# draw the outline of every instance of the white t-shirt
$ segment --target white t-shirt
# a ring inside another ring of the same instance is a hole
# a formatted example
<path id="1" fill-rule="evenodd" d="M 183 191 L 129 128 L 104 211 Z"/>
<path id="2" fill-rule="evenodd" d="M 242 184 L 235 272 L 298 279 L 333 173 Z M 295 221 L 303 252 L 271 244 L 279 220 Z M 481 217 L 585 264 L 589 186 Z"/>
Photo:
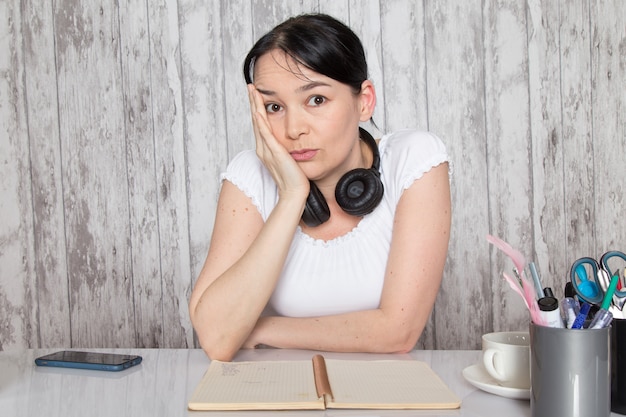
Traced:
<path id="1" fill-rule="evenodd" d="M 383 136 L 379 144 L 381 164 L 380 169 L 384 190 L 383 199 L 373 212 L 363 217 L 356 227 L 346 234 L 329 241 L 315 239 L 305 234 L 298 226 L 278 283 L 269 303 L 271 314 L 293 317 L 312 317 L 378 308 L 380 300 L 392 235 L 393 220 L 397 204 L 404 190 L 432 168 L 449 160 L 445 146 L 439 138 L 430 133 L 411 130 L 402 130 Z M 240 152 L 220 177 L 231 182 L 251 198 L 264 220 L 268 218 L 278 199 L 277 188 L 269 172 L 258 158 L 254 150 Z"/>

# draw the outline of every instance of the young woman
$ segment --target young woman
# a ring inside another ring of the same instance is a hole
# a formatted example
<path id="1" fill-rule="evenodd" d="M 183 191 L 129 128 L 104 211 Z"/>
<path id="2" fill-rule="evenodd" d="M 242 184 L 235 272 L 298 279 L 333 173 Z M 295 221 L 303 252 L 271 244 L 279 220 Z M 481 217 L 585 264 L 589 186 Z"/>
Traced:
<path id="1" fill-rule="evenodd" d="M 213 359 L 230 361 L 239 349 L 265 345 L 274 347 L 357 352 L 404 352 L 412 349 L 420 336 L 432 310 L 441 281 L 448 247 L 451 218 L 447 152 L 437 136 L 409 129 L 385 135 L 377 143 L 359 125 L 371 119 L 376 102 L 375 87 L 367 78 L 367 66 L 361 40 L 346 26 L 328 15 L 314 14 L 289 19 L 259 39 L 244 62 L 257 151 L 243 151 L 232 160 L 224 174 L 209 253 L 190 299 L 190 316 L 203 350 Z"/>

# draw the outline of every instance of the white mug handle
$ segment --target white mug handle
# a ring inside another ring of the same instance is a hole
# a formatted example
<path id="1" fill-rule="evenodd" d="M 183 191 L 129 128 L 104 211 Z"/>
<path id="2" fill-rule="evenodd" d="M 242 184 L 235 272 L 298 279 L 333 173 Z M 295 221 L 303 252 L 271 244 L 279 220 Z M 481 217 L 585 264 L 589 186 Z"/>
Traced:
<path id="1" fill-rule="evenodd" d="M 500 381 L 506 381 L 506 377 L 501 372 L 497 370 L 494 364 L 494 360 L 497 353 L 498 355 L 498 350 L 491 348 L 484 351 L 483 356 L 483 363 L 485 368 L 492 377 Z"/>

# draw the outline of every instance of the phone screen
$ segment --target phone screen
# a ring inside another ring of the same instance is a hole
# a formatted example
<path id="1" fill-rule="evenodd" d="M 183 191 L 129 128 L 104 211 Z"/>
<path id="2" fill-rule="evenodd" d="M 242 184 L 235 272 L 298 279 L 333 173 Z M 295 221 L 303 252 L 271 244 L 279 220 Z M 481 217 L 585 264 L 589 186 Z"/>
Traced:
<path id="1" fill-rule="evenodd" d="M 37 358 L 34 362 L 40 366 L 52 366 L 102 370 L 113 371 L 119 371 L 141 363 L 142 356 L 95 352 L 71 351 L 60 351 Z"/>

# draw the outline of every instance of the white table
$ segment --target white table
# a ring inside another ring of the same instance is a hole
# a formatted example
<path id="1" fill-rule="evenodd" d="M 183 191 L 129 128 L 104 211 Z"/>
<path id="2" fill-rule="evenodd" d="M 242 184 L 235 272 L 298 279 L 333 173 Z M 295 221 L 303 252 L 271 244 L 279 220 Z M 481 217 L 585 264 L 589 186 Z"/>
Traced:
<path id="1" fill-rule="evenodd" d="M 463 401 L 459 410 L 425 410 L 415 411 L 393 410 L 341 410 L 282 412 L 193 412 L 187 410 L 187 400 L 208 367 L 209 361 L 202 350 L 164 349 L 98 349 L 99 351 L 140 354 L 143 358 L 143 364 L 121 372 L 110 372 L 40 367 L 34 365 L 34 358 L 59 349 L 45 349 L 16 352 L 0 352 L 0 416 L 13 417 L 34 416 L 59 417 L 118 417 L 165 416 L 169 417 L 186 416 L 196 417 L 211 416 L 246 416 L 260 417 L 281 415 L 286 416 L 442 416 L 503 417 L 530 416 L 530 405 L 528 400 L 518 400 L 505 398 L 478 390 L 462 378 L 462 370 L 466 367 L 475 364 L 480 357 L 480 351 L 414 351 L 405 355 L 376 355 L 323 353 L 328 358 L 361 358 L 388 359 L 413 358 L 428 363 L 432 368 Z M 243 350 L 234 360 L 277 360 L 310 359 L 315 352 L 272 349 Z"/>

